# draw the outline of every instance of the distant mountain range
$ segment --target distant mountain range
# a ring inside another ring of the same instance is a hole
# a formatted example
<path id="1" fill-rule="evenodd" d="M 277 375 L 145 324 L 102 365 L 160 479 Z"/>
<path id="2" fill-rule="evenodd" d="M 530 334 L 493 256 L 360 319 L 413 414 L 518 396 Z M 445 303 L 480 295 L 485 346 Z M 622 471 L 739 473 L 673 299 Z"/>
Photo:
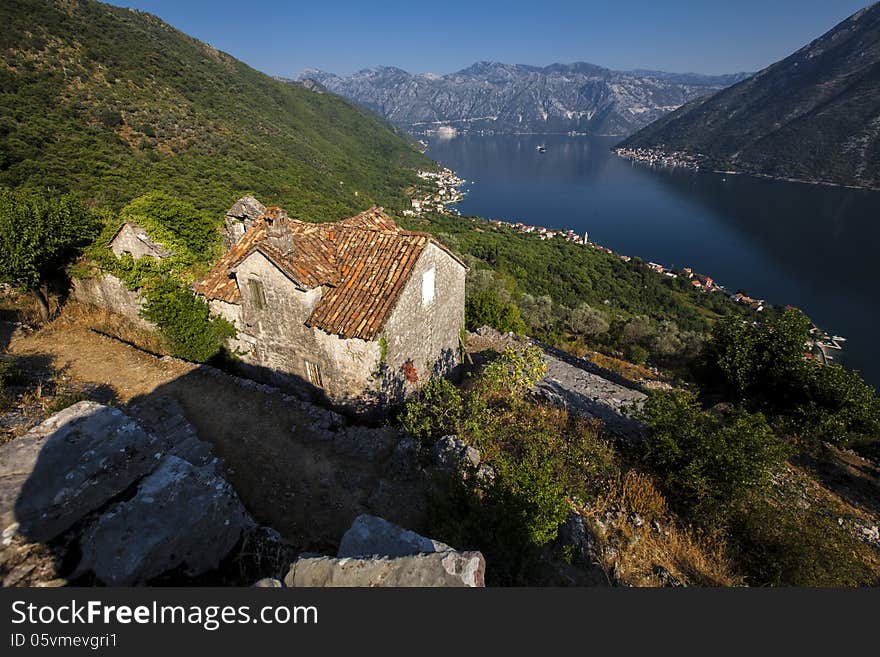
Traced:
<path id="1" fill-rule="evenodd" d="M 625 141 L 621 146 L 632 149 L 650 149 L 653 155 L 675 153 L 709 167 L 787 179 L 880 188 L 880 2 L 858 12 L 794 54 L 747 79 L 708 98 L 699 99 L 662 118 Z"/>
<path id="2" fill-rule="evenodd" d="M 415 74 L 393 67 L 366 69 L 349 76 L 340 76 L 313 69 L 306 70 L 298 78 L 299 82 L 317 83 L 382 115 L 393 124 L 414 133 L 422 133 L 443 125 L 469 130 L 484 130 L 504 133 L 525 132 L 582 132 L 594 134 L 627 135 L 691 100 L 710 94 L 745 78 L 747 74 L 712 76 L 645 71 L 617 72 L 587 63 L 558 64 L 542 67 L 486 62 L 481 62 L 449 75 Z"/>

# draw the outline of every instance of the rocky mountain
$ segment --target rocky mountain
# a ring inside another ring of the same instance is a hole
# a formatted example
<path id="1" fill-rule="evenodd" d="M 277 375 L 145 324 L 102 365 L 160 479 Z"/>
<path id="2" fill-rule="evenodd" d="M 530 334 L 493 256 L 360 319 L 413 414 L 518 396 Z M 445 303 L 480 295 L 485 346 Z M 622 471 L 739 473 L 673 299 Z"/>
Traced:
<path id="1" fill-rule="evenodd" d="M 165 191 L 219 214 L 245 192 L 254 193 L 301 216 L 345 217 L 376 203 L 393 209 L 409 203 L 402 190 L 417 179 L 414 170 L 429 164 L 412 143 L 373 114 L 335 95 L 280 82 L 177 30 L 150 14 L 86 0 L 4 0 L 0 5 L 0 90 L 0 185 L 38 187 L 77 192 L 96 203 L 117 206 L 154 189 Z"/>
<path id="2" fill-rule="evenodd" d="M 412 74 L 393 66 L 368 69 L 344 77 L 312 69 L 303 72 L 298 79 L 317 82 L 333 92 L 355 101 L 379 113 L 395 125 L 419 134 L 443 124 L 463 129 L 503 132 L 582 132 L 619 135 L 629 134 L 687 102 L 718 90 L 743 78 L 745 74 L 714 76 L 663 73 L 651 71 L 618 72 L 582 62 L 541 67 L 490 62 L 478 62 L 468 68 L 448 75 Z"/>
<path id="3" fill-rule="evenodd" d="M 629 138 L 621 147 L 644 150 L 646 157 L 677 153 L 712 168 L 788 179 L 880 188 L 880 3 L 861 10 L 792 55 L 745 80 L 706 99 L 698 100 L 663 118 Z"/>

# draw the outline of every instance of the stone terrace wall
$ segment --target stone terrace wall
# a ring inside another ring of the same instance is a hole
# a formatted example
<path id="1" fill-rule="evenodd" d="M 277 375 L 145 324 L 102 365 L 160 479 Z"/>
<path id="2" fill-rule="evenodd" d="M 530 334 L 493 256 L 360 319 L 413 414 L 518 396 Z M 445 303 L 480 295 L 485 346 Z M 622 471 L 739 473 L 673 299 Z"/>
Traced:
<path id="1" fill-rule="evenodd" d="M 75 279 L 73 283 L 73 296 L 78 301 L 100 307 L 117 314 L 124 316 L 136 325 L 147 330 L 155 330 L 156 326 L 139 315 L 144 302 L 138 293 L 128 289 L 121 280 L 109 273 L 86 279 Z"/>

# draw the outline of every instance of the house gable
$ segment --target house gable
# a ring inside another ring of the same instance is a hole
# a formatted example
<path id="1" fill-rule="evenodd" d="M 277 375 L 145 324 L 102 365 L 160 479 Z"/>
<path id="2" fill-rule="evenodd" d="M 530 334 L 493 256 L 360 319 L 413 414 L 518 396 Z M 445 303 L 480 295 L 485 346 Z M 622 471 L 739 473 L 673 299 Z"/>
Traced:
<path id="1" fill-rule="evenodd" d="M 143 228 L 136 224 L 127 221 L 119 229 L 111 240 L 109 246 L 112 252 L 119 258 L 128 252 L 135 260 L 145 256 L 149 256 L 159 260 L 170 256 L 173 253 L 151 239 Z"/>

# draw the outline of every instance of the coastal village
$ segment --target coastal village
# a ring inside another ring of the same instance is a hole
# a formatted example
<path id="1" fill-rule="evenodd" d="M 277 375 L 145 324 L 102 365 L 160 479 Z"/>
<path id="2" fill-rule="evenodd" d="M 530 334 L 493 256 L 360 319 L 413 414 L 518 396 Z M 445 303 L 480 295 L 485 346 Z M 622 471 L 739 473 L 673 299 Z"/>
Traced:
<path id="1" fill-rule="evenodd" d="M 618 147 L 613 152 L 620 157 L 636 162 L 653 166 L 659 166 L 688 169 L 696 171 L 700 170 L 703 156 L 699 154 L 693 154 L 681 151 L 667 152 L 659 149 L 645 148 L 632 148 Z"/>
<path id="2" fill-rule="evenodd" d="M 458 176 L 450 168 L 444 168 L 439 171 L 419 171 L 417 176 L 429 184 L 433 184 L 436 188 L 421 193 L 411 199 L 411 208 L 403 211 L 403 216 L 420 216 L 423 212 L 456 213 L 446 207 L 459 202 L 465 197 L 460 187 L 466 182 Z"/>
<path id="3" fill-rule="evenodd" d="M 426 212 L 461 215 L 459 211 L 449 206 L 461 201 L 465 194 L 460 188 L 467 182 L 446 166 L 438 171 L 418 171 L 418 177 L 436 187 L 411 198 L 412 207 L 403 211 L 404 216 L 420 216 Z M 552 229 L 517 221 L 508 221 L 500 219 L 484 219 L 496 229 L 506 229 L 535 236 L 542 241 L 557 239 L 595 249 L 617 257 L 624 262 L 630 262 L 633 257 L 617 253 L 608 247 L 590 241 L 588 233 L 580 234 L 570 229 Z M 654 166 L 664 166 L 699 170 L 698 157 L 685 153 L 666 154 L 652 149 L 633 149 L 619 148 L 614 151 L 621 157 Z M 682 278 L 689 281 L 692 287 L 706 293 L 727 293 L 727 289 L 708 275 L 696 272 L 690 267 L 674 268 L 653 262 L 648 262 L 643 265 L 658 274 L 672 279 Z M 834 361 L 830 351 L 841 352 L 846 338 L 829 334 L 813 324 L 811 328 L 811 341 L 805 345 L 805 358 L 815 358 L 824 363 Z M 763 312 L 768 305 L 766 300 L 752 297 L 741 291 L 728 296 L 733 302 L 746 306 L 754 312 Z"/>

